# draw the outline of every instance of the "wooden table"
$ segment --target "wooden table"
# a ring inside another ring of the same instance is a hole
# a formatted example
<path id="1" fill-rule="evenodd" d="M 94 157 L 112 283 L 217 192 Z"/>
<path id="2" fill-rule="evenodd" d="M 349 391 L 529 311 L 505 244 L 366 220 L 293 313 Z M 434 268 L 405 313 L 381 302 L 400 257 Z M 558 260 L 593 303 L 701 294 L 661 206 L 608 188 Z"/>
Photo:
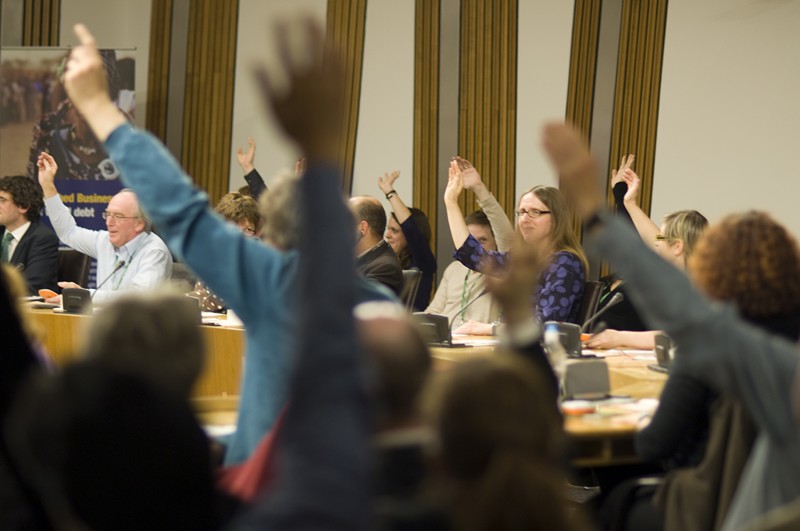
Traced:
<path id="1" fill-rule="evenodd" d="M 565 421 L 565 429 L 574 443 L 572 463 L 576 466 L 602 466 L 637 463 L 638 459 L 634 449 L 633 439 L 637 429 L 633 423 L 616 423 L 612 417 L 584 416 L 566 416 Z M 617 396 L 629 396 L 633 398 L 659 398 L 667 375 L 647 369 L 647 364 L 655 362 L 636 359 L 636 355 L 618 351 L 619 355 L 604 358 L 608 366 L 611 392 Z M 475 358 L 490 356 L 494 353 L 494 347 L 481 346 L 464 348 L 432 348 L 435 370 L 445 370 L 452 364 Z"/>
<path id="2" fill-rule="evenodd" d="M 213 409 L 214 405 L 230 407 L 231 399 L 238 399 L 244 349 L 244 336 L 243 329 L 214 326 L 200 326 L 206 346 L 206 354 L 205 367 L 193 392 L 193 398 L 206 409 Z M 92 316 L 74 314 L 56 313 L 51 310 L 31 310 L 34 321 L 44 334 L 44 346 L 57 365 L 61 365 L 75 358 L 83 341 L 83 335 Z"/>
<path id="3" fill-rule="evenodd" d="M 205 422 L 212 424 L 223 424 L 235 422 L 244 349 L 244 334 L 242 328 L 228 328 L 216 326 L 200 326 L 206 345 L 206 365 L 193 394 L 193 403 Z M 580 466 L 594 466 L 629 463 L 637 461 L 632 447 L 636 426 L 616 424 L 610 419 L 595 419 L 579 417 L 566 417 L 565 428 L 576 444 L 574 463 Z M 90 316 L 56 313 L 51 310 L 32 310 L 34 320 L 45 333 L 44 345 L 56 363 L 60 365 L 74 358 L 80 347 L 83 332 L 91 318 Z M 607 358 L 612 394 L 641 398 L 658 397 L 666 379 L 665 375 L 646 369 L 647 363 L 625 354 Z M 431 348 L 435 372 L 446 372 L 449 366 L 466 360 L 494 355 L 495 347 L 482 346 L 462 348 Z"/>

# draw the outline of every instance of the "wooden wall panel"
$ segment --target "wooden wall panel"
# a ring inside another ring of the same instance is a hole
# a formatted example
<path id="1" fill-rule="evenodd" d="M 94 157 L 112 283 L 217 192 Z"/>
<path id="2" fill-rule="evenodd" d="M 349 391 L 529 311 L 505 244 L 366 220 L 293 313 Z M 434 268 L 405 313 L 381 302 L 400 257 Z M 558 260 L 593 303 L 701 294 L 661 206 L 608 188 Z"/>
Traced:
<path id="1" fill-rule="evenodd" d="M 24 5 L 22 44 L 24 46 L 59 46 L 60 11 L 60 0 L 25 0 Z"/>
<path id="2" fill-rule="evenodd" d="M 461 0 L 461 59 L 459 114 L 459 154 L 472 162 L 481 174 L 484 181 L 511 217 L 515 206 L 516 114 L 517 68 L 517 0 Z M 476 209 L 474 194 L 465 193 L 461 205 L 465 214 Z"/>
<path id="3" fill-rule="evenodd" d="M 635 0 L 623 0 L 613 122 L 611 138 L 610 169 L 618 164 L 622 154 L 634 153 L 636 157 L 634 168 L 642 180 L 640 203 L 643 210 L 649 213 L 651 203 L 660 87 L 666 26 L 667 0 L 654 0 L 647 2 Z"/>
<path id="4" fill-rule="evenodd" d="M 238 0 L 193 0 L 190 6 L 184 111 L 181 161 L 188 174 L 194 178 L 196 184 L 207 192 L 212 203 L 216 203 L 228 190 L 231 152 L 231 136 L 238 12 Z"/>
<path id="5" fill-rule="evenodd" d="M 415 63 L 414 88 L 413 204 L 428 214 L 432 230 L 431 247 L 436 250 L 436 230 L 438 215 L 438 195 L 439 115 L 439 73 L 441 0 L 417 0 L 415 14 Z"/>
<path id="6" fill-rule="evenodd" d="M 345 126 L 341 139 L 338 164 L 343 181 L 341 185 L 346 194 L 350 194 L 352 190 L 353 167 L 356 143 L 363 62 L 363 55 L 367 0 L 328 0 L 326 38 L 336 46 L 340 53 L 344 64 L 346 80 L 344 108 Z"/>
<path id="7" fill-rule="evenodd" d="M 568 88 L 566 115 L 566 121 L 572 123 L 583 133 L 584 137 L 588 140 L 591 129 L 594 104 L 595 80 L 597 61 L 601 5 L 601 0 L 575 0 Z"/>
<path id="8" fill-rule="evenodd" d="M 146 120 L 146 128 L 162 141 L 166 143 L 168 95 L 171 43 L 173 0 L 152 0 L 152 6 L 148 71 L 148 96 Z"/>

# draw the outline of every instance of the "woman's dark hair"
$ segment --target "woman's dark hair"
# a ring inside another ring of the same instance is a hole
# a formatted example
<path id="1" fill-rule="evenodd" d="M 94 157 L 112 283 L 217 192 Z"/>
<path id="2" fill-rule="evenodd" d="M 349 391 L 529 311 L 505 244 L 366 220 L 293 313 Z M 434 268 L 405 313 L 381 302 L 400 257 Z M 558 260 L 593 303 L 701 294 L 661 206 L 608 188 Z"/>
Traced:
<path id="1" fill-rule="evenodd" d="M 410 207 L 411 217 L 413 221 L 417 226 L 428 244 L 430 244 L 432 231 L 430 225 L 427 215 L 421 210 L 415 207 Z M 399 253 L 398 258 L 403 269 L 409 268 L 411 261 L 411 256 L 407 246 Z M 393 211 L 391 215 L 395 222 L 400 223 Z"/>

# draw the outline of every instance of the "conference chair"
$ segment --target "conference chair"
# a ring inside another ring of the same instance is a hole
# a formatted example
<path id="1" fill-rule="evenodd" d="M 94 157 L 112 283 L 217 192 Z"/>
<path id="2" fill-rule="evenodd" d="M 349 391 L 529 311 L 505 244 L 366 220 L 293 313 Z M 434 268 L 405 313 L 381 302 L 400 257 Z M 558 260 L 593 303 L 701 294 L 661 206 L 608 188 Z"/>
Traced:
<path id="1" fill-rule="evenodd" d="M 603 285 L 600 281 L 586 281 L 583 296 L 577 317 L 577 323 L 582 325 L 596 313 L 598 307 Z"/>
<path id="2" fill-rule="evenodd" d="M 90 257 L 73 249 L 62 249 L 58 250 L 58 280 L 73 282 L 81 286 L 86 287 L 88 282 L 90 266 Z"/>
<path id="3" fill-rule="evenodd" d="M 400 297 L 407 309 L 407 310 L 412 311 L 415 298 L 417 294 L 422 275 L 421 271 L 414 269 L 402 270 L 403 278 L 403 285 Z"/>

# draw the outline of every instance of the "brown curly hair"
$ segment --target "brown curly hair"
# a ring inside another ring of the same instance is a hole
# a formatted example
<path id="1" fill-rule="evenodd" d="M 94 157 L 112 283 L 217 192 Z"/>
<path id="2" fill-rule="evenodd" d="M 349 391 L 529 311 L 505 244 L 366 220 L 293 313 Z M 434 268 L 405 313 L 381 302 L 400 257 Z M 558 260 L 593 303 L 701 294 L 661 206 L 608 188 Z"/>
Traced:
<path id="1" fill-rule="evenodd" d="M 6 192 L 11 196 L 14 203 L 20 208 L 27 208 L 28 210 L 25 216 L 28 221 L 35 222 L 39 221 L 44 205 L 43 193 L 39 183 L 28 177 L 19 175 L 0 177 L 0 191 Z"/>
<path id="2" fill-rule="evenodd" d="M 736 304 L 744 317 L 754 318 L 787 315 L 800 309 L 800 250 L 794 237 L 768 214 L 760 211 L 749 211 L 728 216 L 705 232 L 689 261 L 689 271 L 697 286 L 711 298 Z"/>
<path id="3" fill-rule="evenodd" d="M 262 219 L 258 204 L 253 198 L 242 194 L 238 192 L 230 192 L 221 198 L 214 210 L 221 215 L 227 220 L 237 224 L 244 222 L 248 222 L 252 225 L 255 232 L 260 230 L 262 223 Z"/>

